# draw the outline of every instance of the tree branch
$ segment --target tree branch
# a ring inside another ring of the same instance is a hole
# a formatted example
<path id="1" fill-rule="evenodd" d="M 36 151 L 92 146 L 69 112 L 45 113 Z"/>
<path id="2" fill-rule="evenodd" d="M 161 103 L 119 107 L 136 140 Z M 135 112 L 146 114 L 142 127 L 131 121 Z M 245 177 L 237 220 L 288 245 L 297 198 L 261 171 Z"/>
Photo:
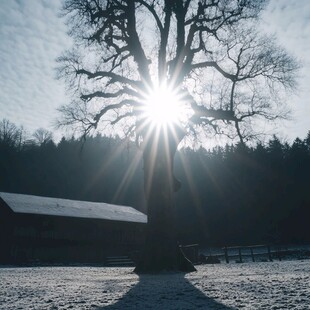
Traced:
<path id="1" fill-rule="evenodd" d="M 127 6 L 126 13 L 128 21 L 127 30 L 129 38 L 128 40 L 128 44 L 130 51 L 134 58 L 134 59 L 138 66 L 138 70 L 142 79 L 147 84 L 151 84 L 151 79 L 148 67 L 149 62 L 145 54 L 143 49 L 138 35 L 136 29 L 135 5 L 135 1 L 129 1 Z"/>
<path id="2" fill-rule="evenodd" d="M 114 110 L 123 108 L 125 106 L 134 106 L 138 104 L 136 101 L 127 99 L 115 104 L 111 104 L 107 106 L 100 110 L 100 112 L 95 115 L 94 120 L 96 122 L 96 126 L 103 115 L 104 115 L 111 110 Z"/>
<path id="3" fill-rule="evenodd" d="M 199 68 L 213 67 L 214 68 L 226 78 L 232 81 L 235 81 L 236 79 L 236 75 L 228 73 L 221 68 L 217 63 L 218 62 L 212 61 L 204 61 L 206 62 L 196 63 L 192 64 L 191 67 L 193 70 Z"/>
<path id="4" fill-rule="evenodd" d="M 117 83 L 118 82 L 124 84 L 128 84 L 131 86 L 139 89 L 143 87 L 141 81 L 139 81 L 127 78 L 123 76 L 116 74 L 112 72 L 103 71 L 91 72 L 84 69 L 75 70 L 77 75 L 83 74 L 81 75 L 86 75 L 89 79 L 102 78 L 106 77 L 110 79 L 109 84 Z"/>

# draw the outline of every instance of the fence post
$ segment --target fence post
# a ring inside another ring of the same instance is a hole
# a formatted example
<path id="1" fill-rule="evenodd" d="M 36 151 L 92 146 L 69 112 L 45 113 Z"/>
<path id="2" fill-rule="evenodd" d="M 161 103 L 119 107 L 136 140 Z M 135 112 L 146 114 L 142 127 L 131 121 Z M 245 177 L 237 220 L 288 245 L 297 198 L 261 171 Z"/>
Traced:
<path id="1" fill-rule="evenodd" d="M 254 255 L 253 250 L 254 249 L 250 248 L 251 255 L 252 257 L 252 261 L 255 262 L 255 258 Z"/>
<path id="2" fill-rule="evenodd" d="M 278 256 L 280 262 L 282 260 L 281 255 L 281 249 L 279 245 L 278 250 Z"/>
<path id="3" fill-rule="evenodd" d="M 241 264 L 242 262 L 242 257 L 241 248 L 239 248 L 239 260 Z"/>
<path id="4" fill-rule="evenodd" d="M 225 260 L 226 258 L 226 263 L 229 263 L 228 251 L 227 246 L 225 246 L 224 250 Z"/>
<path id="5" fill-rule="evenodd" d="M 272 259 L 270 247 L 268 244 L 267 249 L 268 253 L 269 261 L 272 261 Z"/>

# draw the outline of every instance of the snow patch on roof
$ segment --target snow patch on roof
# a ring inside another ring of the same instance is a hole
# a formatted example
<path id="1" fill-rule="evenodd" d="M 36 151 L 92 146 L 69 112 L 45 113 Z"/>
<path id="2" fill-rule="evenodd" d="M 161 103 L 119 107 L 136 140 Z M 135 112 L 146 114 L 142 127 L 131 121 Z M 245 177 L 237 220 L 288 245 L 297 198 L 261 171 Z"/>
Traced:
<path id="1" fill-rule="evenodd" d="M 146 223 L 147 221 L 147 216 L 131 207 L 97 202 L 92 202 L 72 200 L 65 199 L 44 197 L 20 194 L 0 192 L 0 196 L 13 212 L 18 213 L 39 214 L 46 215 L 59 216 L 85 218 L 102 219 L 107 220 Z"/>

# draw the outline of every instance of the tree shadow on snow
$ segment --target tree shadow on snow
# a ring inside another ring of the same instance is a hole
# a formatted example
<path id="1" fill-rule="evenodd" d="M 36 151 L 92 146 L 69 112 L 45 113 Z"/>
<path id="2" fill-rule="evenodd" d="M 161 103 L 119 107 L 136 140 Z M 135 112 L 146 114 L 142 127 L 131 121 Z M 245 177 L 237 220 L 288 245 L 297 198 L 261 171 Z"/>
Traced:
<path id="1" fill-rule="evenodd" d="M 134 286 L 114 304 L 97 308 L 98 309 L 168 309 L 215 309 L 228 310 L 233 308 L 226 306 L 207 296 L 203 293 L 184 277 L 184 274 L 179 273 L 180 274 L 143 275 L 140 275 L 138 284 Z"/>

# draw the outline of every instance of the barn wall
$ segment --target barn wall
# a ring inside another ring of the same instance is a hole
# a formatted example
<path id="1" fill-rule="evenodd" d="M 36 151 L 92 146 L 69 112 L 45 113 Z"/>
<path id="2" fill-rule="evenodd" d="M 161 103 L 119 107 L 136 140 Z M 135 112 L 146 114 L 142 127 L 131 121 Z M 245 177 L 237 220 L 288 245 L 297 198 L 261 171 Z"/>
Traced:
<path id="1" fill-rule="evenodd" d="M 10 207 L 9 209 L 0 197 L 0 263 L 5 263 L 10 261 L 9 249 L 12 242 L 11 238 L 12 234 L 13 218 L 14 214 L 11 210 Z"/>
<path id="2" fill-rule="evenodd" d="M 106 256 L 115 255 L 125 255 L 140 248 L 143 240 L 145 224 L 139 223 L 122 222 L 91 219 L 75 218 L 51 216 L 26 214 L 14 214 L 13 220 L 11 220 L 10 244 L 8 249 L 10 261 L 17 263 L 34 262 L 42 262 L 61 263 L 76 262 L 93 263 L 98 262 L 103 263 Z"/>

